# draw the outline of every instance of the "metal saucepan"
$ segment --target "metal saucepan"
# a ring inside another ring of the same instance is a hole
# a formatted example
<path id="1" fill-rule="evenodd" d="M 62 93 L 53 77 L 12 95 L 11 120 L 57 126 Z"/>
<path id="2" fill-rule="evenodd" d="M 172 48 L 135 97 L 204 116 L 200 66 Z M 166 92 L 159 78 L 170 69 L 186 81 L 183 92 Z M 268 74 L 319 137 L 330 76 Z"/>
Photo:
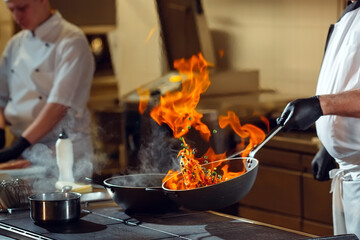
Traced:
<path id="1" fill-rule="evenodd" d="M 161 212 L 178 209 L 178 205 L 165 195 L 162 189 L 162 180 L 167 174 L 155 173 L 148 174 L 135 174 L 118 176 L 105 179 L 102 183 L 94 182 L 105 187 L 113 199 L 120 207 L 128 212 Z M 88 181 L 95 181 L 88 178 L 87 178 Z M 149 189 L 153 190 L 155 191 L 149 191 Z"/>
<path id="2" fill-rule="evenodd" d="M 202 165 L 204 168 L 211 169 L 214 163 L 218 163 L 221 165 L 215 170 L 221 174 L 221 166 L 229 166 L 229 171 L 237 171 L 241 168 L 246 167 L 246 172 L 239 176 L 229 180 L 213 185 L 187 190 L 173 190 L 168 187 L 168 184 L 171 180 L 171 178 L 165 181 L 162 186 L 167 195 L 174 201 L 183 207 L 194 210 L 217 210 L 231 205 L 239 201 L 241 198 L 245 197 L 252 187 L 256 179 L 258 168 L 258 160 L 254 158 L 235 158 L 231 159 L 226 159 Z M 183 180 L 181 173 L 178 174 L 179 181 Z M 244 166 L 244 161 L 248 163 Z"/>
<path id="3" fill-rule="evenodd" d="M 81 211 L 81 206 L 80 201 L 81 193 L 69 192 L 70 190 L 69 188 L 68 190 L 60 192 L 37 193 L 29 196 L 30 206 L 30 216 L 34 222 L 41 223 L 64 223 L 73 222 L 79 220 Z"/>

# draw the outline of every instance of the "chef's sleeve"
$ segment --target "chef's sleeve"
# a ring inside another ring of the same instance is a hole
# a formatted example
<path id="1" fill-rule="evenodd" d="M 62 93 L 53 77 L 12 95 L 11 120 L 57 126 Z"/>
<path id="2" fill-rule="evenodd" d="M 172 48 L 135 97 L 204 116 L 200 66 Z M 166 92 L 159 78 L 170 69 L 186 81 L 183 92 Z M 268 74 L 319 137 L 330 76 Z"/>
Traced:
<path id="1" fill-rule="evenodd" d="M 3 55 L 0 61 L 0 107 L 3 108 L 5 107 L 8 101 L 9 97 L 9 92 L 7 80 L 8 78 L 7 76 L 10 70 L 9 71 L 8 56 L 8 46 L 5 50 Z"/>
<path id="2" fill-rule="evenodd" d="M 81 113 L 86 106 L 89 97 L 91 85 L 95 68 L 93 56 L 87 41 L 85 37 L 78 37 L 65 40 L 59 51 L 56 62 L 56 66 L 54 74 L 54 83 L 47 100 L 47 102 L 52 102 L 61 104 L 73 108 L 76 112 Z"/>

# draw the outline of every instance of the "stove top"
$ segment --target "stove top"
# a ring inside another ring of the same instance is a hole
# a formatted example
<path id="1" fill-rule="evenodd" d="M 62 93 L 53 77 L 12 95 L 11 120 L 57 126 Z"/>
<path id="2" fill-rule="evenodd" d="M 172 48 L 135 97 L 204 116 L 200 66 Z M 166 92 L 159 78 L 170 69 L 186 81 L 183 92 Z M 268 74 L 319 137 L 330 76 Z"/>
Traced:
<path id="1" fill-rule="evenodd" d="M 211 237 L 219 239 L 239 239 L 240 237 L 244 239 L 305 239 L 308 235 L 296 232 L 292 232 L 267 226 L 257 224 L 248 220 L 231 217 L 214 212 L 199 212 L 182 209 L 175 212 L 171 212 L 159 214 L 128 214 L 123 211 L 116 205 L 108 202 L 107 204 L 97 203 L 83 207 L 82 215 L 79 221 L 71 224 L 45 225 L 36 224 L 29 218 L 29 211 L 24 211 L 11 214 L 0 214 L 0 234 L 11 237 L 15 239 L 70 239 L 74 240 L 81 239 L 105 239 L 109 240 L 114 239 L 201 239 Z"/>

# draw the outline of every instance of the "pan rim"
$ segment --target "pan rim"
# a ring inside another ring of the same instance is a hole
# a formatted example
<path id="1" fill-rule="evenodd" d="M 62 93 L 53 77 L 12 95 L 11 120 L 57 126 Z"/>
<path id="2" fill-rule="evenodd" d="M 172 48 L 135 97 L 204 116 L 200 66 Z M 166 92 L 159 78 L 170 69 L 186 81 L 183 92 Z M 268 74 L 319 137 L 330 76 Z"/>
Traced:
<path id="1" fill-rule="evenodd" d="M 111 188 L 136 189 L 145 189 L 149 188 L 156 189 L 162 189 L 162 182 L 159 186 L 153 187 L 148 187 L 144 186 L 138 187 L 134 186 L 122 185 L 118 185 L 107 182 L 114 179 L 116 179 L 128 177 L 145 176 L 157 176 L 155 175 L 163 176 L 163 178 L 168 174 L 166 173 L 135 173 L 137 174 L 133 174 L 121 175 L 117 176 L 108 178 L 103 181 L 106 187 Z"/>

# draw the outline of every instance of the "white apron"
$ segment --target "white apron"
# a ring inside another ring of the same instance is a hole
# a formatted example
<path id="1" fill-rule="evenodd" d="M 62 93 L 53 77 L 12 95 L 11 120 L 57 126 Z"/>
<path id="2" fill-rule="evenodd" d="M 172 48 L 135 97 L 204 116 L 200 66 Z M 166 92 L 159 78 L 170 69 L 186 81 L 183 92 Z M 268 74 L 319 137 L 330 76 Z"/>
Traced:
<path id="1" fill-rule="evenodd" d="M 331 187 L 332 197 L 333 202 L 332 205 L 333 221 L 334 231 L 334 235 L 344 234 L 351 233 L 356 234 L 360 239 L 360 166 L 352 166 L 352 169 L 334 169 L 329 172 L 332 183 Z"/>

